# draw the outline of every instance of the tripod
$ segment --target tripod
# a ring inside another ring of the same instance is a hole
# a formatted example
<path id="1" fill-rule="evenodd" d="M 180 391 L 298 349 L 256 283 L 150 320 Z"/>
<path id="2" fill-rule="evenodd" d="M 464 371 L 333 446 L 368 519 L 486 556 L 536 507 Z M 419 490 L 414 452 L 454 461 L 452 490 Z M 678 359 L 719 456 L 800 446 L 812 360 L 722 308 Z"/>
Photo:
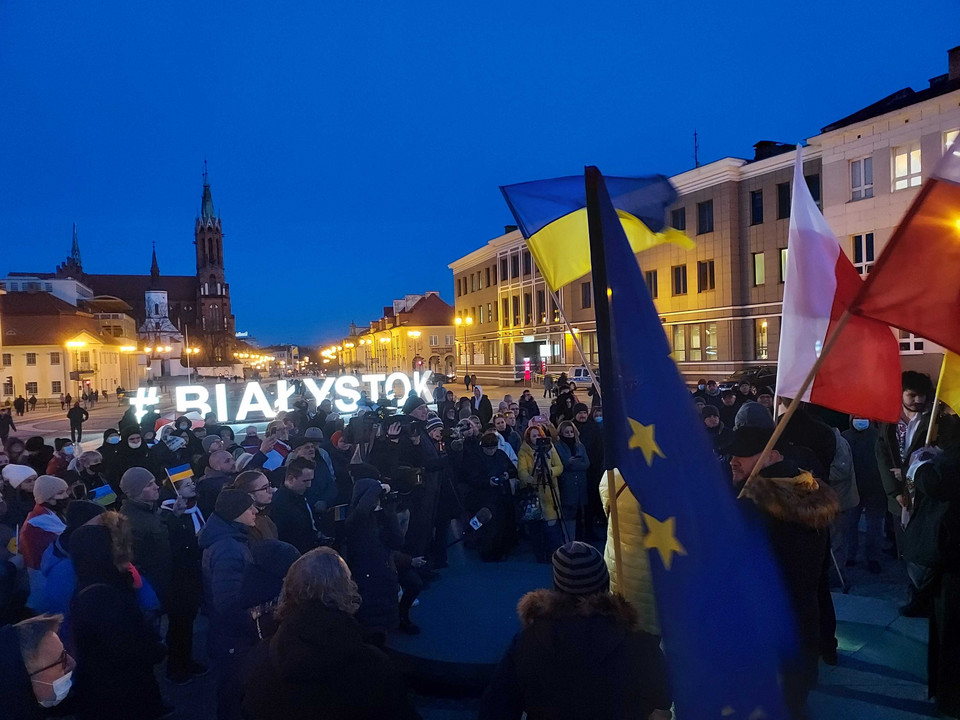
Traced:
<path id="1" fill-rule="evenodd" d="M 533 475 L 536 480 L 538 486 L 549 488 L 551 498 L 554 504 L 557 514 L 557 523 L 559 524 L 564 544 L 568 543 L 571 539 L 568 534 L 565 524 L 558 492 L 557 487 L 553 484 L 548 467 L 547 454 L 549 449 L 536 445 L 535 452 Z"/>

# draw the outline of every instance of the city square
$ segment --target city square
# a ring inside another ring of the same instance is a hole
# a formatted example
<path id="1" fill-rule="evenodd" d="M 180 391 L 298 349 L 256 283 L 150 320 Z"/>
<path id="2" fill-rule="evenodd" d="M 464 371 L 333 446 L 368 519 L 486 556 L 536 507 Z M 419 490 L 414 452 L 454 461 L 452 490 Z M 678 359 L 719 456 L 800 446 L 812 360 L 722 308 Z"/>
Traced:
<path id="1" fill-rule="evenodd" d="M 769 9 L 649 6 L 462 8 L 329 7 L 12 7 L 0 11 L 4 67 L 0 194 L 0 718 L 271 720 L 275 718 L 816 718 L 960 717 L 960 245 L 960 47 L 945 29 L 852 75 L 859 57 L 849 38 L 877 36 L 904 22 L 901 9 L 883 0 L 870 17 L 824 4 Z M 916 14 L 949 16 L 947 2 L 930 0 Z"/>

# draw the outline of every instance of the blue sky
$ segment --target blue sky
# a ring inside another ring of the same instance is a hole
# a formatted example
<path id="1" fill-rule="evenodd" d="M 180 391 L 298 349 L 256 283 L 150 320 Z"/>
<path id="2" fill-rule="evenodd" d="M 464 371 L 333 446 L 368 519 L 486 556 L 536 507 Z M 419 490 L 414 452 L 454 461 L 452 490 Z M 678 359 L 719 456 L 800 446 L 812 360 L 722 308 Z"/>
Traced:
<path id="1" fill-rule="evenodd" d="M 0 8 L 0 270 L 51 270 L 68 253 L 72 221 L 78 224 L 85 269 L 99 273 L 147 273 L 154 240 L 163 274 L 194 273 L 193 221 L 200 205 L 202 161 L 207 158 L 214 200 L 224 222 L 224 253 L 238 327 L 265 341 L 313 342 L 342 335 L 351 319 L 362 325 L 402 294 L 436 288 L 452 302 L 450 262 L 499 234 L 511 218 L 497 187 L 502 184 L 580 172 L 585 164 L 596 164 L 607 174 L 675 173 L 693 167 L 693 131 L 699 131 L 701 163 L 725 156 L 749 156 L 757 139 L 794 141 L 816 134 L 822 126 L 907 85 L 919 90 L 930 77 L 946 72 L 946 50 L 960 43 L 952 1 L 919 0 L 906 10 L 902 3 L 766 2 L 589 3 L 558 1 L 302 3 L 290 2 L 32 2 L 5 0 Z"/>

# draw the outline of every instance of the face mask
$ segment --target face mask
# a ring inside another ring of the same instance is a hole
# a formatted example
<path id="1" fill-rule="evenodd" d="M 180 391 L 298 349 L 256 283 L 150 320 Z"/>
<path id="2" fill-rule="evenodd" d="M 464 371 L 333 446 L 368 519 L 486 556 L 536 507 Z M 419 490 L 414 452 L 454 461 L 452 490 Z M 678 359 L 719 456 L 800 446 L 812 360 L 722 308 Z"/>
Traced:
<path id="1" fill-rule="evenodd" d="M 66 455 L 69 456 L 73 456 L 74 454 L 74 448 L 71 444 L 71 446 L 66 446 L 62 448 L 62 452 Z"/>
<path id="2" fill-rule="evenodd" d="M 117 445 L 120 441 L 120 437 L 118 436 L 112 436 L 107 439 L 107 443 L 113 445 Z"/>
<path id="3" fill-rule="evenodd" d="M 102 463 L 97 463 L 92 465 L 87 468 L 87 472 L 92 475 L 97 475 L 101 472 L 102 468 Z"/>
<path id="4" fill-rule="evenodd" d="M 42 700 L 38 703 L 43 707 L 52 707 L 57 705 L 63 701 L 69 693 L 72 687 L 72 671 L 50 683 L 52 687 L 55 697 L 53 700 Z"/>
<path id="5" fill-rule="evenodd" d="M 698 387 L 699 390 L 704 390 L 706 386 L 703 384 L 699 384 Z"/>
<path id="6" fill-rule="evenodd" d="M 133 441 L 128 441 L 128 444 L 130 448 L 134 449 L 138 449 L 141 445 L 141 441 L 131 442 Z"/>
<path id="7" fill-rule="evenodd" d="M 184 423 L 181 423 L 177 425 L 178 429 L 182 431 L 188 429 L 188 425 Z"/>
<path id="8" fill-rule="evenodd" d="M 62 499 L 50 500 L 45 503 L 45 505 L 56 512 L 60 512 L 66 509 L 66 506 L 71 502 L 70 498 L 66 498 Z"/>
<path id="9" fill-rule="evenodd" d="M 853 428 L 859 431 L 866 430 L 869 426 L 871 422 L 867 419 L 858 419 L 853 419 L 852 424 Z"/>

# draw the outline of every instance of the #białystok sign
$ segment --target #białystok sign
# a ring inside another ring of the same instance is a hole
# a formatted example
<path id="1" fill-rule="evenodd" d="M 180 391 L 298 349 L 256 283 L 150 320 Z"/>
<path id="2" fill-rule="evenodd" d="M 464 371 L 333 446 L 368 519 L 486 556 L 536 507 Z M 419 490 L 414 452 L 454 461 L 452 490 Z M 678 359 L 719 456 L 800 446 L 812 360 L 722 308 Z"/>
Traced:
<path id="1" fill-rule="evenodd" d="M 251 414 L 261 414 L 269 420 L 275 418 L 278 412 L 292 410 L 289 403 L 295 392 L 294 381 L 276 380 L 276 399 L 272 401 L 259 381 L 247 382 L 234 414 L 228 404 L 227 383 L 218 383 L 213 386 L 212 398 L 209 387 L 202 385 L 179 386 L 175 388 L 176 412 L 181 415 L 195 410 L 203 416 L 213 411 L 219 423 L 244 423 Z M 366 391 L 369 399 L 376 404 L 382 395 L 388 400 L 394 400 L 398 397 L 394 389 L 398 382 L 404 390 L 398 398 L 406 398 L 411 392 L 422 397 L 428 402 L 433 402 L 432 393 L 425 387 L 433 372 L 413 372 L 413 377 L 397 372 L 389 374 L 342 375 L 323 378 L 304 377 L 299 379 L 307 392 L 318 405 L 325 399 L 331 399 L 335 408 L 342 413 L 351 413 L 357 410 L 362 391 Z M 129 402 L 135 408 L 138 421 L 146 414 L 148 406 L 160 404 L 158 387 L 140 387 Z M 381 386 L 387 391 L 381 394 Z"/>

